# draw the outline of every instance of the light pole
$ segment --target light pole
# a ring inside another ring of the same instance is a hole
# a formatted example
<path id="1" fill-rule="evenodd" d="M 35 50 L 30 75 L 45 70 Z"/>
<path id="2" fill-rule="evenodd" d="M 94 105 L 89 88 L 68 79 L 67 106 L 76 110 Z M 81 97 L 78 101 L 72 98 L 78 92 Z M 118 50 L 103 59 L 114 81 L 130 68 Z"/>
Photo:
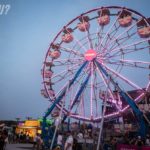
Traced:
<path id="1" fill-rule="evenodd" d="M 26 118 L 27 120 L 31 120 L 33 118 L 28 116 Z"/>

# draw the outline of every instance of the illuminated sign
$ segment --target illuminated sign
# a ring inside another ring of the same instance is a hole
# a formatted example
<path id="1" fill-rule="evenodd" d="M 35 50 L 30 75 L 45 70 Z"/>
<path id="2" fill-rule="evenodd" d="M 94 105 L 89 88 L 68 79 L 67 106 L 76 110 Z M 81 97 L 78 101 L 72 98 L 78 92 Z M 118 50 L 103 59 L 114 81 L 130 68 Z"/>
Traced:
<path id="1" fill-rule="evenodd" d="M 88 49 L 84 56 L 87 61 L 90 61 L 94 59 L 94 57 L 95 59 L 97 55 L 95 50 L 91 49 L 89 51 Z"/>
<path id="2" fill-rule="evenodd" d="M 25 121 L 24 127 L 25 126 L 27 126 L 30 127 L 28 126 L 33 127 L 39 127 L 40 126 L 40 122 L 36 120 L 29 120 Z"/>

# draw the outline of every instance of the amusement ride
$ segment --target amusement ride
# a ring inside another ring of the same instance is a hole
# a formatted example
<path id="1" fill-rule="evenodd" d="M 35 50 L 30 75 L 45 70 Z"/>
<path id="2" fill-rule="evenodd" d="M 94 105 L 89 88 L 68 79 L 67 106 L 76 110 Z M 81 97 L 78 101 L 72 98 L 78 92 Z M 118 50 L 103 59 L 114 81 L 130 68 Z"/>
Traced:
<path id="1" fill-rule="evenodd" d="M 96 8 L 83 13 L 72 20 L 61 29 L 50 44 L 46 54 L 42 70 L 43 82 L 44 87 L 41 91 L 42 95 L 49 100 L 50 104 L 43 117 L 42 132 L 44 141 L 46 144 L 49 138 L 48 131 L 49 130 L 46 124 L 47 117 L 53 113 L 55 109 L 60 110 L 61 122 L 62 122 L 69 118 L 73 118 L 78 120 L 95 123 L 101 122 L 101 131 L 103 126 L 103 122 L 119 117 L 130 109 L 136 117 L 139 123 L 139 133 L 143 138 L 146 134 L 146 131 L 149 121 L 137 104 L 150 94 L 150 19 L 144 16 L 138 12 L 129 8 L 113 6 L 106 7 Z M 136 94 L 130 94 L 132 90 Z M 148 109 L 150 110 L 150 104 Z"/>

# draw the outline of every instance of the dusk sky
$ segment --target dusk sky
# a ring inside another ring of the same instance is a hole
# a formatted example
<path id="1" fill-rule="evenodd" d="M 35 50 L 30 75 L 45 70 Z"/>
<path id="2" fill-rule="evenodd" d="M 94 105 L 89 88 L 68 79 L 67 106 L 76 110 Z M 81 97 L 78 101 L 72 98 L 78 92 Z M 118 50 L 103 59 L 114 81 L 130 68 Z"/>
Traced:
<path id="1" fill-rule="evenodd" d="M 48 100 L 42 97 L 40 93 L 42 86 L 42 80 L 41 71 L 43 62 L 49 45 L 53 39 L 63 26 L 71 20 L 82 13 L 94 8 L 105 6 L 118 6 L 127 7 L 135 10 L 147 17 L 150 17 L 150 0 L 43 0 L 0 0 L 0 120 L 6 120 L 10 119 L 15 120 L 18 116 L 22 120 L 27 117 L 31 117 L 35 119 L 43 115 L 49 105 Z M 2 10 L 2 6 L 5 6 L 5 10 Z"/>

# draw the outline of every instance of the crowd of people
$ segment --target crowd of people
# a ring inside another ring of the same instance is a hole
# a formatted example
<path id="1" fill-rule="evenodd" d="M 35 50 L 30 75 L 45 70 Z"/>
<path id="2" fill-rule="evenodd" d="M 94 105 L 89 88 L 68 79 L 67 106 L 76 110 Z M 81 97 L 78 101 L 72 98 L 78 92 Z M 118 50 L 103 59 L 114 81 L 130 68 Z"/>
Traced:
<path id="1" fill-rule="evenodd" d="M 96 150 L 98 142 L 98 136 L 99 132 L 93 128 L 92 127 L 88 127 L 83 129 L 83 128 L 76 130 L 68 130 L 66 131 L 58 130 L 56 136 L 55 141 L 53 145 L 52 150 Z M 150 146 L 150 133 L 148 133 L 145 138 L 142 138 L 142 137 L 135 134 L 132 134 L 132 136 L 129 134 L 125 134 L 123 135 L 106 137 L 102 136 L 100 146 L 100 150 L 115 150 L 117 149 L 117 145 L 120 144 L 134 145 L 139 147 L 144 146 Z M 0 132 L 0 150 L 4 150 L 6 146 L 7 143 L 28 143 L 33 144 L 33 149 L 36 150 L 44 150 L 44 143 L 42 138 L 40 134 L 38 134 L 33 138 L 31 139 L 27 133 L 24 133 L 22 132 L 18 134 L 12 134 L 5 130 L 1 131 Z M 50 139 L 50 144 L 51 146 L 52 139 Z"/>
<path id="2" fill-rule="evenodd" d="M 106 150 L 110 149 L 111 150 L 115 150 L 117 149 L 117 145 L 122 144 L 124 144 L 130 146 L 137 146 L 139 148 L 143 146 L 150 146 L 150 136 L 148 135 L 147 134 L 146 138 L 142 138 L 141 136 L 135 136 L 131 137 L 127 136 L 111 137 L 109 140 L 105 140 L 103 143 L 103 145 L 102 150 Z"/>
<path id="3" fill-rule="evenodd" d="M 58 147 L 59 145 L 61 150 L 96 150 L 97 146 L 98 139 L 98 136 L 93 134 L 92 131 L 93 130 L 90 130 L 86 132 L 80 131 L 78 133 L 72 132 L 67 132 L 67 135 L 60 133 L 62 134 L 58 134 L 57 140 L 57 144 L 58 146 L 56 146 L 56 150 L 58 149 L 59 150 Z M 117 150 L 117 145 L 120 144 L 134 145 L 138 147 L 145 146 L 150 146 L 150 136 L 148 133 L 145 139 L 140 136 L 136 136 L 136 135 L 131 137 L 127 135 L 124 135 L 116 137 L 110 137 L 107 139 L 102 139 L 100 146 L 100 150 Z"/>
<path id="4" fill-rule="evenodd" d="M 17 134 L 14 132 L 10 131 L 6 129 L 7 130 L 3 129 L 5 130 L 0 130 L 0 150 L 4 150 L 6 149 L 6 145 L 9 144 L 24 143 L 31 143 L 33 139 L 32 137 L 31 137 L 27 134 L 22 132 L 18 134 Z"/>

